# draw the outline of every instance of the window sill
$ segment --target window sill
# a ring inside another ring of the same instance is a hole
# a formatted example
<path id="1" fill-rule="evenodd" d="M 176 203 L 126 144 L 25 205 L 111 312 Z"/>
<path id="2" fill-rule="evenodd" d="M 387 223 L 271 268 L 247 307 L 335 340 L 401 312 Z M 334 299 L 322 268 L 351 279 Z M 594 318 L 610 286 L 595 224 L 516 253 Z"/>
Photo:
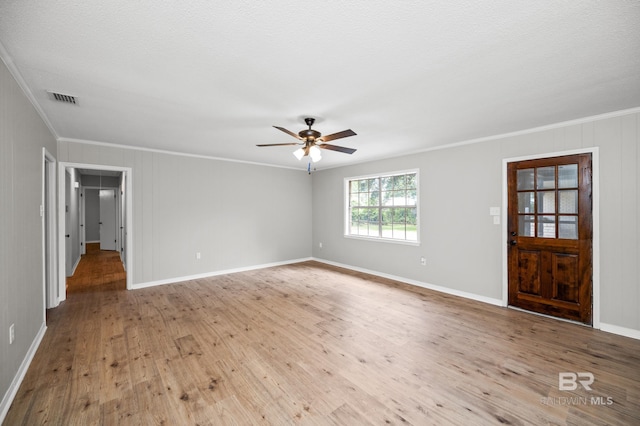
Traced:
<path id="1" fill-rule="evenodd" d="M 420 246 L 420 241 L 395 240 L 393 239 L 377 237 L 366 237 L 355 235 L 343 235 L 345 238 L 364 241 L 377 242 L 397 244 L 403 245 L 416 246 Z"/>

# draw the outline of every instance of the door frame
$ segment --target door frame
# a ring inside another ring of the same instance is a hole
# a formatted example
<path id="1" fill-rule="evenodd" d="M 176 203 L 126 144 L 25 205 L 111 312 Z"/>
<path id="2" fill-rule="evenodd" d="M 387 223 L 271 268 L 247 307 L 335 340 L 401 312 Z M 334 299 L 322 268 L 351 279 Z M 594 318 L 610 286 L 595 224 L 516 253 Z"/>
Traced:
<path id="1" fill-rule="evenodd" d="M 127 176 L 125 191 L 126 202 L 125 217 L 127 225 L 126 241 L 127 245 L 127 249 L 125 255 L 128 268 L 126 276 L 126 286 L 127 290 L 133 289 L 133 207 L 133 175 L 131 167 L 126 167 L 68 162 L 59 162 L 58 167 L 58 278 L 58 299 L 55 306 L 66 299 L 66 277 L 64 271 L 65 262 L 64 239 L 65 225 L 64 221 L 65 197 L 66 189 L 64 183 L 67 168 L 74 168 L 96 170 L 118 171 Z"/>
<path id="2" fill-rule="evenodd" d="M 65 208 L 60 211 L 64 216 L 63 229 L 64 231 L 61 236 L 64 241 L 64 249 L 61 253 L 61 257 L 65 259 L 64 268 L 64 273 L 65 279 L 73 274 L 75 268 L 72 257 L 67 256 L 73 253 L 73 241 L 70 229 L 72 228 L 71 218 L 72 210 L 70 207 L 70 193 L 73 189 L 73 172 L 65 168 L 63 178 L 64 197 L 61 201 Z"/>
<path id="3" fill-rule="evenodd" d="M 54 156 L 43 147 L 42 151 L 43 155 L 42 172 L 42 191 L 41 208 L 42 230 L 43 282 L 44 291 L 43 293 L 45 310 L 57 305 L 57 296 L 58 288 L 56 280 L 58 263 L 56 236 L 56 226 L 57 222 L 56 217 L 56 171 L 57 161 Z M 46 313 L 43 312 L 43 321 L 46 320 Z"/>
<path id="4" fill-rule="evenodd" d="M 599 214 L 600 210 L 599 202 L 600 192 L 599 147 L 581 149 L 528 155 L 524 156 L 507 158 L 502 160 L 502 236 L 501 240 L 502 248 L 502 305 L 508 308 L 508 249 L 507 245 L 508 235 L 508 178 L 507 167 L 509 163 L 530 160 L 572 155 L 581 154 L 591 154 L 592 160 L 592 214 L 593 226 L 592 249 L 592 327 L 600 330 L 600 230 L 599 226 L 600 218 Z M 560 318 L 550 317 L 558 320 L 567 321 Z"/>
<path id="5" fill-rule="evenodd" d="M 90 185 L 86 186 L 81 186 L 81 191 L 82 195 L 80 204 L 81 208 L 81 217 L 83 225 L 81 231 L 81 242 L 84 244 L 82 248 L 83 252 L 82 254 L 86 254 L 86 190 L 114 189 L 116 197 L 116 210 L 117 214 L 116 221 L 116 235 L 117 241 L 116 246 L 122 246 L 123 244 L 124 233 L 118 232 L 126 221 L 126 214 L 125 207 L 122 201 L 122 185 L 115 187 L 108 187 L 102 188 L 99 186 Z M 121 250 L 117 247 L 116 250 L 119 254 L 124 266 L 125 259 Z"/>

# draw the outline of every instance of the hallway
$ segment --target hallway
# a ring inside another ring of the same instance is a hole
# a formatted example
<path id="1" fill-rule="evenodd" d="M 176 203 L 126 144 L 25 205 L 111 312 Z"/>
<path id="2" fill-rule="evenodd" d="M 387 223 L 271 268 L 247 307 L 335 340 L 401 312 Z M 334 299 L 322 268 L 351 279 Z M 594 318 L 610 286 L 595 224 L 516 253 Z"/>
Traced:
<path id="1" fill-rule="evenodd" d="M 67 294 L 91 291 L 120 290 L 126 289 L 126 274 L 118 252 L 116 251 L 107 251 L 100 250 L 100 243 L 88 243 L 86 253 L 82 257 L 76 270 L 73 276 L 66 278 Z"/>

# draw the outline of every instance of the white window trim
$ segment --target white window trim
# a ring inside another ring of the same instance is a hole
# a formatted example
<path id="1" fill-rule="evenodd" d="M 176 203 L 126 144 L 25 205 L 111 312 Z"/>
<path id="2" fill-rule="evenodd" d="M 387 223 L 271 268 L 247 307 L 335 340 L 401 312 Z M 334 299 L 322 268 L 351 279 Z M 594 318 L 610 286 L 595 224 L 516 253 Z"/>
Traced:
<path id="1" fill-rule="evenodd" d="M 345 177 L 343 183 L 343 205 L 344 225 L 343 236 L 350 239 L 406 245 L 415 246 L 420 246 L 421 242 L 420 207 L 421 202 L 420 191 L 420 174 L 419 167 L 415 169 L 402 170 L 383 173 L 379 173 L 357 176 Z M 395 239 L 391 238 L 365 236 L 359 235 L 353 235 L 349 233 L 350 227 L 350 211 L 349 207 L 350 199 L 349 185 L 350 181 L 364 179 L 379 178 L 407 174 L 416 173 L 416 219 L 417 241 Z"/>

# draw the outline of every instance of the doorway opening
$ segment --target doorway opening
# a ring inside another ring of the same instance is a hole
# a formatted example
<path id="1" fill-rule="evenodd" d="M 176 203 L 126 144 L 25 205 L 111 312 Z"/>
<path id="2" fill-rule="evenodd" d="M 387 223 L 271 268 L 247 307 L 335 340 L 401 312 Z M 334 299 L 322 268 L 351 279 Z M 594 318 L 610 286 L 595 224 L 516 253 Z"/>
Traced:
<path id="1" fill-rule="evenodd" d="M 60 163 L 59 176 L 59 236 L 63 241 L 59 242 L 59 291 L 58 303 L 66 299 L 67 292 L 74 285 L 73 291 L 84 291 L 94 289 L 109 283 L 128 289 L 132 286 L 133 247 L 132 242 L 132 172 L 131 168 L 73 163 Z"/>

